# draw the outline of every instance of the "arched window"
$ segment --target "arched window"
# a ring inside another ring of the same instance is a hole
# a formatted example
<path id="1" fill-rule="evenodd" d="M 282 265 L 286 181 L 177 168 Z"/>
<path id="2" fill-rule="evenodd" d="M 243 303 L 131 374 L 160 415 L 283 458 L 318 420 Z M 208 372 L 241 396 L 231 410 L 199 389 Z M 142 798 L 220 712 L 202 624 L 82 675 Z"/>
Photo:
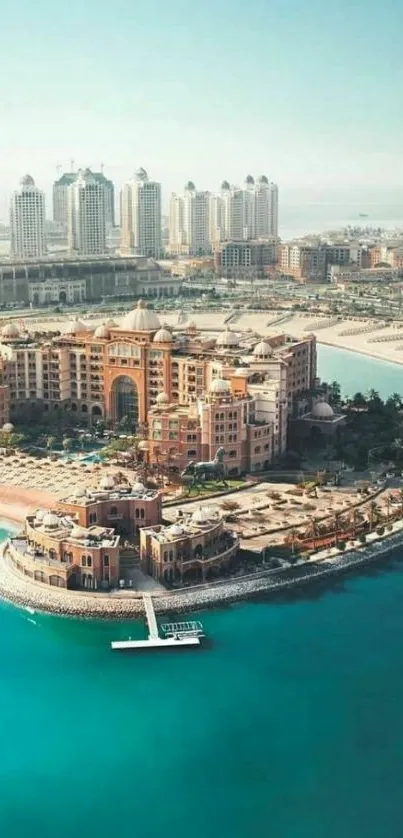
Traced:
<path id="1" fill-rule="evenodd" d="M 116 506 L 112 506 L 110 512 L 111 515 L 116 515 L 118 514 L 118 510 Z"/>
<path id="2" fill-rule="evenodd" d="M 92 567 L 92 557 L 88 555 L 87 558 L 87 567 Z"/>
<path id="3" fill-rule="evenodd" d="M 81 408 L 81 412 L 84 413 L 88 413 L 88 406 L 86 404 L 82 404 Z"/>
<path id="4" fill-rule="evenodd" d="M 100 406 L 96 405 L 95 404 L 92 408 L 92 415 L 95 416 L 102 416 L 102 410 Z"/>
<path id="5" fill-rule="evenodd" d="M 140 511 L 140 516 L 143 520 L 145 516 L 145 512 L 143 508 Z"/>
<path id="6" fill-rule="evenodd" d="M 138 508 L 136 508 L 135 513 L 136 518 L 139 518 L 140 516 L 140 512 Z"/>
<path id="7" fill-rule="evenodd" d="M 81 560 L 81 565 L 84 567 L 88 566 L 87 565 L 87 557 L 86 555 L 82 555 Z"/>

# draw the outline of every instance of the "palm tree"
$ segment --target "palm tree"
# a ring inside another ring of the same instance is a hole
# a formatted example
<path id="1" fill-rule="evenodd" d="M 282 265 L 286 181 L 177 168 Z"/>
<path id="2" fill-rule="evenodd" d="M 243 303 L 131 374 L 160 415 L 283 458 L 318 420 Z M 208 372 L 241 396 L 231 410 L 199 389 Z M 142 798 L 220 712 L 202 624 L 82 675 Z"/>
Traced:
<path id="1" fill-rule="evenodd" d="M 370 532 L 372 532 L 374 524 L 378 523 L 379 517 L 379 510 L 377 505 L 373 500 L 369 505 L 369 518 Z"/>
<path id="2" fill-rule="evenodd" d="M 72 447 L 73 441 L 71 438 L 65 437 L 62 444 L 65 452 L 68 453 L 71 451 Z"/>

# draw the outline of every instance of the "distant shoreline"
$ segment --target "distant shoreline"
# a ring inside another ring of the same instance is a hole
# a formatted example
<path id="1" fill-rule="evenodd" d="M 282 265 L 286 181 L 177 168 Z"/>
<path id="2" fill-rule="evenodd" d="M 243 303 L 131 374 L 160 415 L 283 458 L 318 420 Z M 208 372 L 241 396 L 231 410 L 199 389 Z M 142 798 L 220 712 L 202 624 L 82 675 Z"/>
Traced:
<path id="1" fill-rule="evenodd" d="M 392 360 L 384 355 L 367 350 L 362 348 L 343 345 L 327 340 L 321 339 L 316 335 L 318 344 L 328 346 L 343 351 L 351 352 L 355 354 L 362 355 L 384 363 L 399 367 L 403 366 L 403 358 L 399 360 Z M 403 342 L 403 333 L 402 335 L 402 344 Z"/>

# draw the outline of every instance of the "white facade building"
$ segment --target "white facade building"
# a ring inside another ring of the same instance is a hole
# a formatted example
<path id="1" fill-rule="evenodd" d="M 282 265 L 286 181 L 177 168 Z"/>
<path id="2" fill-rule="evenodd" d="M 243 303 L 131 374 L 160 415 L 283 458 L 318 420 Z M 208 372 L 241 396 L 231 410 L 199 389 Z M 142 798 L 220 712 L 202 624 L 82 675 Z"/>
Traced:
<path id="1" fill-rule="evenodd" d="M 266 176 L 262 176 L 255 182 L 252 176 L 247 175 L 243 188 L 232 186 L 227 181 L 223 181 L 220 194 L 211 196 L 210 203 L 210 242 L 213 247 L 222 241 L 245 241 L 253 239 L 278 237 L 278 188 L 276 184 L 269 182 Z"/>
<path id="2" fill-rule="evenodd" d="M 22 178 L 19 190 L 15 191 L 12 197 L 10 207 L 11 249 L 12 256 L 22 260 L 42 257 L 46 254 L 45 231 L 45 195 L 40 189 L 36 187 L 33 179 L 29 174 Z"/>
<path id="3" fill-rule="evenodd" d="M 171 253 L 191 255 L 204 255 L 209 253 L 211 249 L 210 242 L 210 193 L 206 191 L 198 192 L 193 182 L 189 181 L 186 185 L 183 197 L 175 194 L 171 195 L 170 212 L 170 229 L 169 248 Z"/>
<path id="4" fill-rule="evenodd" d="M 128 252 L 155 258 L 160 258 L 162 253 L 161 206 L 161 184 L 150 180 L 145 170 L 141 168 L 136 173 L 134 178 L 123 186 L 121 196 L 121 252 Z"/>
<path id="5" fill-rule="evenodd" d="M 77 172 L 66 172 L 53 184 L 53 221 L 62 229 L 67 231 L 68 227 L 68 202 L 69 188 L 75 181 L 77 177 Z M 91 173 L 97 182 L 103 187 L 105 195 L 105 209 L 106 225 L 107 229 L 113 228 L 115 223 L 114 192 L 114 185 L 112 181 L 106 178 L 102 171 Z M 87 168 L 84 173 L 91 172 Z"/>
<path id="6" fill-rule="evenodd" d="M 82 255 L 102 255 L 106 253 L 106 204 L 104 187 L 87 168 L 85 171 L 79 170 L 75 180 L 68 188 L 68 244 L 70 252 Z"/>

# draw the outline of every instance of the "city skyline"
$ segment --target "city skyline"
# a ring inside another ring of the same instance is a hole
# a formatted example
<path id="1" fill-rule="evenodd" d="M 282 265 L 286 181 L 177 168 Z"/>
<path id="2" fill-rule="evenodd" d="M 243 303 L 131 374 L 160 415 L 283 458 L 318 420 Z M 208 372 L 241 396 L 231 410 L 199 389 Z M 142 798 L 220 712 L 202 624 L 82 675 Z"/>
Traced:
<path id="1" fill-rule="evenodd" d="M 393 94 L 403 74 L 398 48 L 401 14 L 397 4 L 390 4 L 387 16 L 381 8 L 371 10 L 360 0 L 352 7 L 343 1 L 332 9 L 314 0 L 308 4 L 251 1 L 246 21 L 244 10 L 224 0 L 218 5 L 212 1 L 190 8 L 180 0 L 167 5 L 155 0 L 140 9 L 123 0 L 113 7 L 101 7 L 90 0 L 82 7 L 59 9 L 56 18 L 50 0 L 43 0 L 37 8 L 24 0 L 16 6 L 9 5 L 2 15 L 4 39 L 0 65 L 3 75 L 11 80 L 8 96 L 1 101 L 0 182 L 6 203 L 22 172 L 32 171 L 48 195 L 54 175 L 50 167 L 74 157 L 96 170 L 103 159 L 109 176 L 120 186 L 136 165 L 144 165 L 165 188 L 167 196 L 189 178 L 211 191 L 222 176 L 233 183 L 237 172 L 247 170 L 247 158 L 252 158 L 254 171 L 265 171 L 284 187 L 348 187 L 403 184 L 403 163 L 400 116 Z M 136 49 L 132 49 L 133 26 L 136 33 Z M 46 62 L 41 44 L 46 43 Z"/>

